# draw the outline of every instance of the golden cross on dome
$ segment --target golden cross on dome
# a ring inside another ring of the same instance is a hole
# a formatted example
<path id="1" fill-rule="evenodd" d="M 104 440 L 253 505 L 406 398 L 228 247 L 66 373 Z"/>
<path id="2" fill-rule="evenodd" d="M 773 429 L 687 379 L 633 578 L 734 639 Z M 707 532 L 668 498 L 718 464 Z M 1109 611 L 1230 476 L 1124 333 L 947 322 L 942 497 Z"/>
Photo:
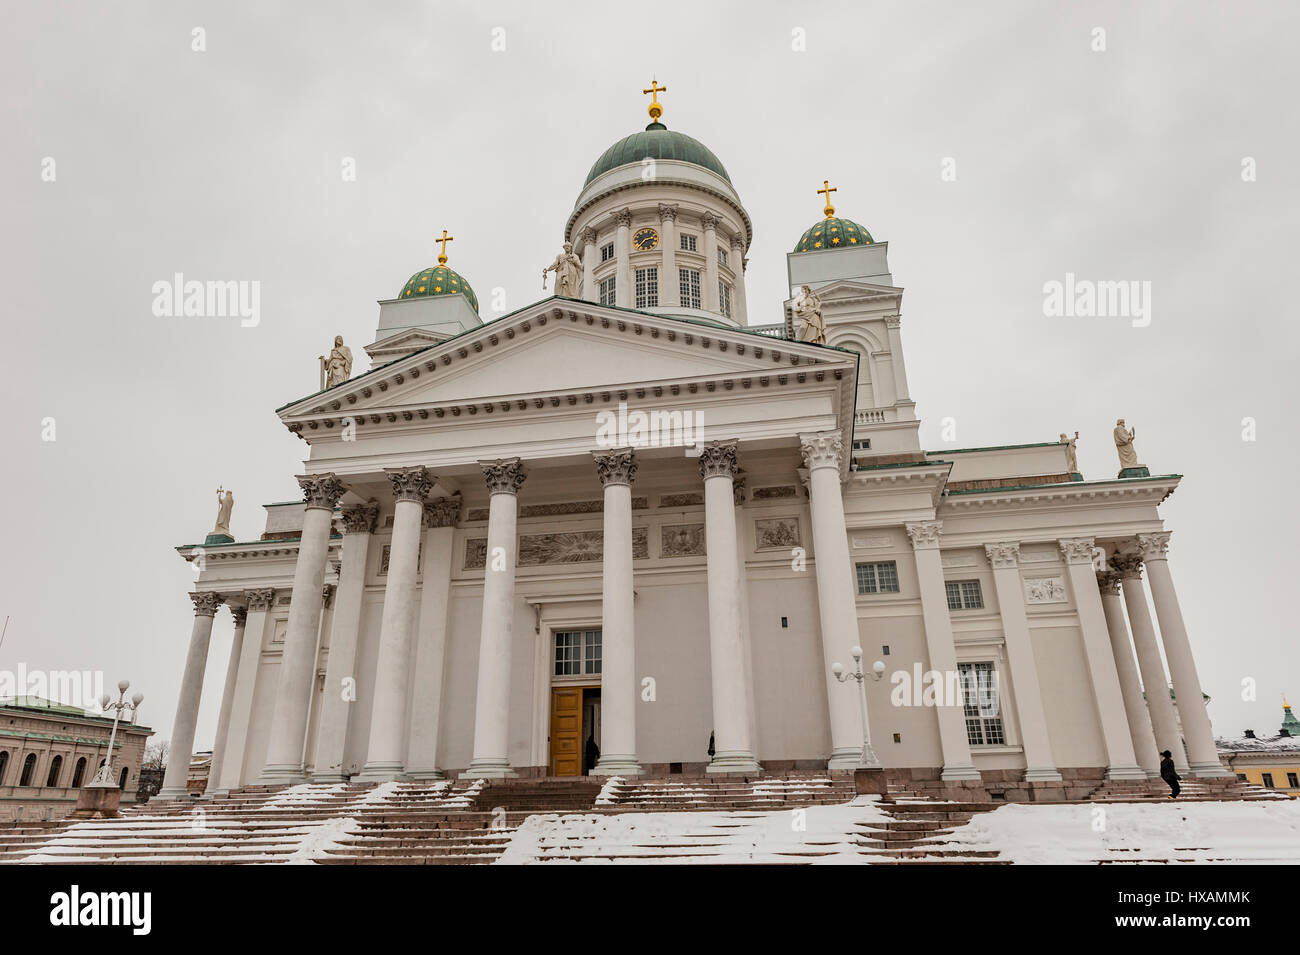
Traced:
<path id="1" fill-rule="evenodd" d="M 824 211 L 827 218 L 833 217 L 835 210 L 830 200 L 830 193 L 838 191 L 837 187 L 829 187 L 829 180 L 824 180 L 824 188 L 821 190 L 817 190 L 817 194 L 824 194 L 826 198 L 826 203 Z"/>
<path id="2" fill-rule="evenodd" d="M 454 237 L 449 236 L 444 228 L 442 237 L 434 240 L 441 243 L 441 250 L 438 259 L 439 265 L 443 265 L 447 262 L 446 247 L 446 243 L 450 241 L 454 241 Z"/>
<path id="3" fill-rule="evenodd" d="M 652 94 L 652 103 L 648 108 L 648 112 L 653 121 L 657 122 L 662 115 L 663 111 L 663 107 L 658 103 L 657 97 L 657 93 L 662 91 L 667 92 L 667 86 L 659 86 L 656 79 L 652 77 L 652 84 L 651 88 L 643 90 L 643 94 Z"/>

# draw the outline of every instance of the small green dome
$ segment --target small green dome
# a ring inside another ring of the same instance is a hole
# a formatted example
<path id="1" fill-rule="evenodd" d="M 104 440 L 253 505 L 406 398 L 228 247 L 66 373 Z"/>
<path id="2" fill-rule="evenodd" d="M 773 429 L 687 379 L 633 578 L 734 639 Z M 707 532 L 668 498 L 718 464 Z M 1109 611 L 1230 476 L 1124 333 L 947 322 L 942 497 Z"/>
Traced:
<path id="1" fill-rule="evenodd" d="M 837 217 L 829 217 L 818 221 L 805 232 L 793 250 L 797 253 L 870 244 L 874 241 L 869 232 L 862 226 L 850 220 Z"/>
<path id="2" fill-rule="evenodd" d="M 458 294 L 463 294 L 475 312 L 478 313 L 478 304 L 476 296 L 468 282 L 456 272 L 443 264 L 419 271 L 409 279 L 399 294 L 399 299 Z"/>
<path id="3" fill-rule="evenodd" d="M 661 123 L 655 122 L 648 125 L 644 131 L 635 133 L 620 140 L 606 150 L 592 167 L 584 183 L 584 187 L 602 174 L 623 165 L 638 163 L 647 158 L 658 160 L 675 160 L 694 164 L 713 171 L 729 183 L 730 179 L 723 165 L 709 149 L 697 140 L 682 133 L 670 130 Z"/>

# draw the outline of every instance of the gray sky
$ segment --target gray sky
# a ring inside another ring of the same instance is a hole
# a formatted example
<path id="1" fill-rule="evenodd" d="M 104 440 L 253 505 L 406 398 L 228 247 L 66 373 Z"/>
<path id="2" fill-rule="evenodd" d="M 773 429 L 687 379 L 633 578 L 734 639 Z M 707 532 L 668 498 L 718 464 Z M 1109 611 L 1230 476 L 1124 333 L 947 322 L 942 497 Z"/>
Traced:
<path id="1" fill-rule="evenodd" d="M 490 290 L 503 287 L 507 311 L 542 297 L 539 281 L 591 162 L 612 142 L 644 126 L 649 77 L 667 84 L 665 123 L 704 141 L 724 162 L 756 226 L 746 286 L 752 323 L 779 321 L 787 252 L 821 213 L 821 180 L 837 185 L 836 208 L 890 244 L 890 266 L 904 294 L 904 345 L 925 448 L 1037 442 L 1077 428 L 1085 477 L 1111 477 L 1117 466 L 1109 429 L 1120 415 L 1137 427 L 1139 456 L 1155 472 L 1187 475 L 1162 512 L 1173 534 L 1172 566 L 1217 732 L 1277 731 L 1283 689 L 1300 696 L 1300 658 L 1289 604 L 1296 587 L 1297 323 L 1288 288 L 1297 255 L 1297 11 L 1287 4 L 791 3 L 518 4 L 37 3 L 0 1 L 0 94 L 5 146 L 0 152 L 6 413 L 3 417 L 6 544 L 0 551 L 0 614 L 12 616 L 0 668 L 100 669 L 147 694 L 141 718 L 168 736 L 190 629 L 192 573 L 171 547 L 201 540 L 213 523 L 216 485 L 235 488 L 234 536 L 243 541 L 261 533 L 264 502 L 292 499 L 306 446 L 281 427 L 272 409 L 317 387 L 317 357 L 342 332 L 363 367 L 382 299 L 435 259 L 434 235 L 451 231 L 450 264 L 470 280 L 490 319 Z M 236 318 L 154 318 L 151 285 L 179 271 L 191 278 L 261 281 L 261 325 L 245 329 Z M 1152 320 L 1043 317 L 1044 282 L 1079 278 L 1152 282 Z M 218 615 L 195 747 L 211 746 L 232 625 Z M 356 158 L 358 181 L 341 181 L 342 157 Z M 940 420 L 956 418 L 957 442 L 941 441 Z M 1244 677 L 1258 680 L 1258 702 L 1241 701 Z M 1242 441 L 1242 418 L 1257 419 L 1258 440 Z M 1242 181 L 1243 158 L 1257 161 L 1258 181 Z M 43 418 L 56 418 L 56 441 L 41 441 Z M 206 30 L 206 53 L 191 50 L 193 28 Z M 41 181 L 43 158 L 55 159 L 56 181 Z M 941 179 L 944 157 L 955 159 L 957 180 Z M 1093 52 L 1093 28 L 1105 28 L 1105 52 Z M 806 32 L 806 51 L 792 50 L 794 29 Z M 491 49 L 495 27 L 504 28 L 505 51 Z"/>

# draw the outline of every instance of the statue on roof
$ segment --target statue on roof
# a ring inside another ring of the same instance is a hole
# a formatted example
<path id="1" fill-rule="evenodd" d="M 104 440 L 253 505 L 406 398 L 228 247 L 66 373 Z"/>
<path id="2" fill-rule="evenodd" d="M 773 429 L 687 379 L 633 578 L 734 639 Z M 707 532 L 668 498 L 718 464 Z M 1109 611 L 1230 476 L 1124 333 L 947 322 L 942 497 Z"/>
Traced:
<path id="1" fill-rule="evenodd" d="M 1121 469 L 1136 468 L 1140 467 L 1134 446 L 1135 430 L 1126 428 L 1124 419 L 1118 419 L 1113 434 L 1120 462 Z"/>
<path id="2" fill-rule="evenodd" d="M 335 335 L 334 344 L 329 356 L 319 356 L 322 378 L 321 391 L 346 381 L 351 375 L 353 361 L 352 350 L 344 345 L 342 335 Z"/>
<path id="3" fill-rule="evenodd" d="M 1066 445 L 1067 471 L 1072 474 L 1079 473 L 1076 445 L 1080 434 L 1076 431 L 1073 438 L 1069 438 L 1066 433 L 1061 433 L 1059 437 L 1060 443 Z"/>
<path id="4" fill-rule="evenodd" d="M 546 290 L 547 273 L 554 271 L 556 274 L 554 288 L 554 295 L 570 298 L 579 298 L 582 290 L 582 261 L 573 250 L 572 242 L 563 243 L 563 250 L 556 258 L 552 264 L 543 270 L 543 290 Z"/>
<path id="5" fill-rule="evenodd" d="M 806 284 L 802 286 L 799 294 L 792 303 L 792 309 L 796 324 L 796 333 L 799 341 L 826 345 L 824 318 L 822 314 L 822 301 L 812 290 L 810 286 Z"/>
<path id="6" fill-rule="evenodd" d="M 232 492 L 219 487 L 216 492 L 218 504 L 218 513 L 214 527 L 211 533 L 215 535 L 222 535 L 231 536 L 229 525 L 234 501 Z"/>

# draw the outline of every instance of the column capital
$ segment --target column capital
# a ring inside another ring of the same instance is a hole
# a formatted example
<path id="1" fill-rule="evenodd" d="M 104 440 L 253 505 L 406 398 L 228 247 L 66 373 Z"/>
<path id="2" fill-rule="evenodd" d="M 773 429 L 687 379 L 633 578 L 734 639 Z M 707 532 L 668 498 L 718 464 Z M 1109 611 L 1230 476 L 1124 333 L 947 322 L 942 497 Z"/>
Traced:
<path id="1" fill-rule="evenodd" d="M 304 500 L 308 509 L 324 509 L 332 511 L 341 497 L 346 491 L 346 487 L 332 471 L 320 474 L 295 476 L 304 494 Z"/>
<path id="2" fill-rule="evenodd" d="M 459 494 L 448 497 L 441 497 L 424 503 L 424 528 L 432 528 L 453 527 L 458 523 L 461 510 L 461 498 Z"/>
<path id="3" fill-rule="evenodd" d="M 1082 537 L 1078 538 L 1067 538 L 1058 540 L 1058 544 L 1064 560 L 1068 564 L 1092 563 L 1095 546 L 1095 539 L 1091 537 Z"/>
<path id="4" fill-rule="evenodd" d="M 235 627 L 240 628 L 244 627 L 246 623 L 248 608 L 244 606 L 239 606 L 231 605 L 230 608 Z"/>
<path id="5" fill-rule="evenodd" d="M 940 520 L 905 523 L 904 525 L 915 550 L 930 549 L 938 549 L 943 522 Z"/>
<path id="6" fill-rule="evenodd" d="M 373 533 L 379 513 L 379 507 L 377 502 L 372 501 L 362 504 L 344 506 L 341 510 L 342 522 L 346 533 Z"/>
<path id="7" fill-rule="evenodd" d="M 719 222 L 719 217 L 711 211 L 706 210 L 701 216 L 701 222 L 702 228 L 706 231 L 714 230 Z"/>
<path id="8" fill-rule="evenodd" d="M 603 486 L 620 485 L 630 486 L 634 479 L 638 466 L 633 449 L 631 447 L 592 452 L 598 476 Z"/>
<path id="9" fill-rule="evenodd" d="M 744 237 L 738 234 L 731 237 L 730 243 L 731 249 L 739 251 L 742 255 L 745 250 L 745 242 Z"/>
<path id="10" fill-rule="evenodd" d="M 270 609 L 274 600 L 275 592 L 274 588 L 263 588 L 244 591 L 244 595 L 247 605 L 247 609 L 254 612 L 264 612 Z"/>
<path id="11" fill-rule="evenodd" d="M 901 327 L 901 316 L 897 315 L 889 315 L 885 317 L 886 328 L 897 329 Z"/>
<path id="12" fill-rule="evenodd" d="M 838 430 L 813 433 L 805 433 L 799 435 L 801 453 L 806 467 L 811 471 L 820 468 L 833 468 L 838 471 L 842 463 L 844 451 L 842 433 Z"/>
<path id="13" fill-rule="evenodd" d="M 1135 554 L 1116 554 L 1108 560 L 1109 566 L 1119 573 L 1122 579 L 1141 579 L 1143 560 L 1141 555 Z"/>
<path id="14" fill-rule="evenodd" d="M 630 227 L 632 215 L 630 209 L 626 207 L 613 213 L 617 226 L 621 227 Z"/>
<path id="15" fill-rule="evenodd" d="M 658 215 L 661 223 L 668 221 L 675 221 L 678 213 L 679 204 L 658 203 Z"/>
<path id="16" fill-rule="evenodd" d="M 1136 535 L 1136 540 L 1138 549 L 1143 561 L 1160 560 L 1166 560 L 1167 556 L 1171 532 L 1156 532 Z"/>
<path id="17" fill-rule="evenodd" d="M 701 476 L 706 480 L 713 477 L 722 477 L 733 478 L 738 470 L 737 443 L 735 439 L 724 441 L 710 441 L 701 448 L 699 459 Z"/>
<path id="18" fill-rule="evenodd" d="M 217 610 L 225 600 L 219 593 L 211 592 L 191 592 L 190 596 L 193 603 L 196 616 L 214 616 Z"/>
<path id="19" fill-rule="evenodd" d="M 1121 576 L 1119 572 L 1113 570 L 1097 572 L 1096 577 L 1100 594 L 1108 596 L 1119 596 Z"/>
<path id="20" fill-rule="evenodd" d="M 478 462 L 483 472 L 486 484 L 490 494 L 505 494 L 516 495 L 527 477 L 520 458 L 512 458 L 491 460 Z"/>
<path id="21" fill-rule="evenodd" d="M 1020 554 L 1020 542 L 998 542 L 985 545 L 986 554 L 990 562 L 995 569 L 1002 568 L 1013 568 L 1018 566 Z"/>
<path id="22" fill-rule="evenodd" d="M 391 484 L 394 496 L 397 501 L 414 501 L 421 504 L 432 489 L 434 480 L 424 465 L 404 468 L 385 469 L 385 473 Z"/>
<path id="23" fill-rule="evenodd" d="M 593 244 L 597 241 L 598 235 L 597 231 L 593 228 L 589 226 L 582 229 L 579 233 L 579 237 L 584 245 L 584 249 L 588 244 Z"/>

